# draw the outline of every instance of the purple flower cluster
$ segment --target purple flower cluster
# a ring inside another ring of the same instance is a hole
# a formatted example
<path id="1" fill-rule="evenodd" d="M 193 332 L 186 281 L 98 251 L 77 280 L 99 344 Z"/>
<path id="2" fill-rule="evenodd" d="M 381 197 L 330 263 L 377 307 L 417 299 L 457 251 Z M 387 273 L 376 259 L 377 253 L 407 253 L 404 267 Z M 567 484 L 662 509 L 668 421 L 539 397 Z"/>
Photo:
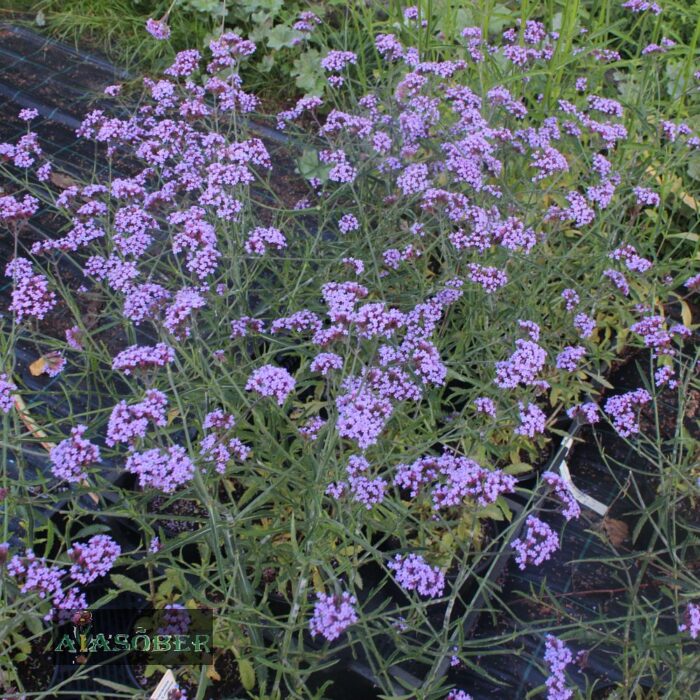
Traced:
<path id="1" fill-rule="evenodd" d="M 579 518 L 581 511 L 580 507 L 563 478 L 551 471 L 545 471 L 542 475 L 542 480 L 552 491 L 554 495 L 561 503 L 564 507 L 563 512 L 564 517 L 568 520 Z"/>
<path id="2" fill-rule="evenodd" d="M 683 621 L 678 628 L 679 632 L 688 632 L 692 639 L 697 639 L 700 635 L 700 604 L 692 603 L 688 603 L 688 604 L 683 617 Z"/>
<path id="3" fill-rule="evenodd" d="M 360 448 L 365 449 L 376 442 L 393 412 L 393 407 L 390 400 L 381 396 L 363 383 L 362 380 L 351 377 L 342 382 L 346 392 L 336 398 L 338 413 L 336 428 L 340 436 L 357 441 Z"/>
<path id="4" fill-rule="evenodd" d="M 574 319 L 574 326 L 582 339 L 587 339 L 592 335 L 597 326 L 596 321 L 592 318 L 584 313 L 578 313 Z"/>
<path id="5" fill-rule="evenodd" d="M 225 472 L 227 464 L 234 458 L 242 462 L 248 458 L 251 450 L 237 438 L 230 435 L 235 425 L 235 420 L 233 415 L 225 413 L 220 409 L 207 414 L 202 425 L 203 430 L 211 431 L 200 441 L 200 454 L 205 462 L 214 463 L 216 471 L 221 474 Z"/>
<path id="6" fill-rule="evenodd" d="M 422 457 L 410 464 L 400 464 L 396 469 L 395 484 L 400 487 L 409 491 L 411 498 L 416 498 L 424 485 L 432 485 L 431 498 L 434 510 L 461 505 L 467 498 L 482 507 L 494 502 L 502 494 L 512 492 L 517 482 L 513 476 L 505 474 L 500 470 L 490 470 L 467 458 L 446 452 L 439 457 Z"/>
<path id="7" fill-rule="evenodd" d="M 150 423 L 162 427 L 166 425 L 166 417 L 167 397 L 159 390 L 147 390 L 145 399 L 135 404 L 129 405 L 124 399 L 113 408 L 108 424 L 106 442 L 111 448 L 120 442 L 127 444 L 131 449 L 138 438 L 144 438 Z"/>
<path id="8" fill-rule="evenodd" d="M 568 288 L 562 291 L 561 297 L 565 300 L 566 304 L 566 311 L 573 311 L 580 302 L 579 294 L 573 289 Z"/>
<path id="9" fill-rule="evenodd" d="M 350 51 L 331 50 L 321 61 L 321 65 L 327 72 L 341 72 L 348 64 L 355 64 L 357 61 L 357 55 Z"/>
<path id="10" fill-rule="evenodd" d="M 310 370 L 313 372 L 319 372 L 322 376 L 326 376 L 332 370 L 341 370 L 343 366 L 343 359 L 341 356 L 334 353 L 319 353 L 310 364 Z"/>
<path id="11" fill-rule="evenodd" d="M 637 322 L 630 327 L 631 331 L 641 336 L 645 346 L 651 349 L 653 358 L 662 355 L 672 356 L 675 355 L 675 349 L 671 346 L 675 336 L 679 336 L 682 338 L 688 337 L 690 333 L 689 329 L 680 324 L 674 324 L 671 328 L 667 328 L 665 318 L 661 316 L 649 316 Z"/>
<path id="12" fill-rule="evenodd" d="M 354 501 L 363 505 L 367 510 L 371 510 L 374 506 L 383 502 L 387 486 L 387 482 L 381 478 L 370 479 L 364 476 L 350 476 L 347 483 Z"/>
<path id="13" fill-rule="evenodd" d="M 547 352 L 535 342 L 529 340 L 519 339 L 516 343 L 516 350 L 507 361 L 496 362 L 496 377 L 494 381 L 499 388 L 508 389 L 514 389 L 520 384 L 527 386 L 535 384 L 538 376 L 546 364 Z"/>
<path id="14" fill-rule="evenodd" d="M 660 197 L 658 193 L 648 188 L 638 187 L 634 187 L 634 192 L 638 205 L 645 206 L 658 207 L 660 204 Z"/>
<path id="15" fill-rule="evenodd" d="M 169 603 L 164 606 L 161 619 L 161 624 L 157 629 L 157 634 L 162 635 L 186 635 L 190 629 L 192 623 L 192 619 L 190 614 L 185 606 L 179 603 Z"/>
<path id="16" fill-rule="evenodd" d="M 25 195 L 21 201 L 11 195 L 0 197 L 0 222 L 7 224 L 14 222 L 20 222 L 30 218 L 38 209 L 39 203 L 37 199 L 29 195 Z"/>
<path id="17" fill-rule="evenodd" d="M 630 271 L 642 273 L 647 272 L 652 266 L 652 262 L 647 259 L 640 256 L 632 245 L 627 244 L 616 249 L 609 255 L 610 259 L 622 261 Z"/>
<path id="18" fill-rule="evenodd" d="M 679 383 L 674 379 L 675 371 L 672 365 L 663 365 L 656 370 L 654 376 L 655 386 L 659 387 L 666 386 L 670 389 L 676 389 Z"/>
<path id="19" fill-rule="evenodd" d="M 526 407 L 523 402 L 519 402 L 519 409 L 520 425 L 515 429 L 515 434 L 525 436 L 532 438 L 537 434 L 541 434 L 545 431 L 547 418 L 546 414 L 538 407 L 532 403 L 528 403 Z"/>
<path id="20" fill-rule="evenodd" d="M 121 548 L 110 536 L 101 534 L 91 537 L 87 543 L 76 543 L 66 551 L 73 564 L 70 569 L 70 576 L 75 580 L 85 585 L 106 574 L 111 570 L 116 560 L 121 553 Z"/>
<path id="21" fill-rule="evenodd" d="M 73 483 L 78 483 L 87 479 L 86 467 L 101 462 L 99 447 L 83 437 L 87 429 L 86 425 L 77 425 L 71 429 L 71 437 L 62 441 L 50 450 L 51 470 L 55 477 Z"/>
<path id="22" fill-rule="evenodd" d="M 359 229 L 359 223 L 357 219 L 354 215 L 350 214 L 344 214 L 338 222 L 338 226 L 341 233 L 346 234 Z"/>
<path id="23" fill-rule="evenodd" d="M 526 531 L 523 537 L 515 540 L 511 543 L 511 547 L 516 551 L 516 561 L 520 569 L 524 570 L 528 564 L 538 565 L 549 559 L 553 553 L 559 549 L 560 544 L 557 534 L 549 525 L 533 515 L 528 515 L 526 522 Z"/>
<path id="24" fill-rule="evenodd" d="M 14 397 L 13 392 L 17 390 L 16 384 L 10 379 L 6 373 L 0 373 L 0 411 L 6 414 L 9 413 L 14 406 Z"/>
<path id="25" fill-rule="evenodd" d="M 190 288 L 183 288 L 177 292 L 173 301 L 166 309 L 163 325 L 176 339 L 183 339 L 189 337 L 191 333 L 191 329 L 187 323 L 193 311 L 206 306 L 206 300 L 197 290 Z"/>
<path id="26" fill-rule="evenodd" d="M 556 357 L 556 367 L 570 372 L 576 371 L 580 362 L 586 354 L 586 349 L 581 346 L 568 346 Z"/>
<path id="27" fill-rule="evenodd" d="M 7 265 L 5 272 L 6 276 L 12 278 L 13 283 L 12 302 L 9 309 L 15 313 L 17 322 L 21 322 L 26 317 L 30 318 L 43 319 L 53 309 L 57 302 L 55 293 L 49 289 L 48 281 L 46 277 L 40 274 L 35 274 L 30 261 L 24 258 L 16 258 Z"/>
<path id="28" fill-rule="evenodd" d="M 21 582 L 21 593 L 37 593 L 41 599 L 53 597 L 61 593 L 61 579 L 66 572 L 59 567 L 48 565 L 45 559 L 38 559 L 31 549 L 26 551 L 24 558 L 16 554 L 7 565 L 7 571 L 9 575 Z"/>
<path id="29" fill-rule="evenodd" d="M 152 18 L 149 18 L 146 23 L 146 31 L 157 40 L 166 40 L 170 37 L 171 31 L 169 26 L 162 20 L 156 20 Z"/>
<path id="30" fill-rule="evenodd" d="M 648 0 L 627 0 L 622 5 L 622 7 L 629 10 L 634 13 L 640 13 L 648 10 L 655 15 L 659 15 L 662 11 L 662 7 L 655 2 L 648 2 Z"/>
<path id="31" fill-rule="evenodd" d="M 592 402 L 584 402 L 586 403 L 579 404 L 567 409 L 567 416 L 572 419 L 578 418 L 591 425 L 598 423 L 600 420 L 599 410 L 598 405 Z"/>
<path id="32" fill-rule="evenodd" d="M 613 424 L 618 433 L 623 437 L 628 437 L 639 432 L 636 409 L 650 402 L 652 397 L 645 389 L 639 388 L 633 391 L 607 399 L 604 409 L 612 418 Z"/>
<path id="33" fill-rule="evenodd" d="M 305 111 L 312 110 L 322 105 L 323 101 L 320 97 L 312 96 L 304 96 L 298 100 L 293 108 L 288 110 L 283 111 L 277 114 L 277 128 L 281 130 L 285 129 L 288 122 L 298 119 Z"/>
<path id="34" fill-rule="evenodd" d="M 493 418 L 496 418 L 496 406 L 495 402 L 491 399 L 487 397 L 477 397 L 474 401 L 475 408 L 478 412 L 483 413 Z"/>
<path id="35" fill-rule="evenodd" d="M 321 429 L 326 425 L 326 421 L 319 416 L 315 416 L 298 429 L 299 434 L 304 438 L 312 442 L 316 440 Z"/>
<path id="36" fill-rule="evenodd" d="M 623 295 L 629 296 L 630 290 L 628 283 L 624 275 L 618 271 L 611 269 L 603 271 L 603 276 L 609 278 L 612 282 Z"/>
<path id="37" fill-rule="evenodd" d="M 255 227 L 249 234 L 244 246 L 245 251 L 249 254 L 263 255 L 269 247 L 279 250 L 285 248 L 287 244 L 286 239 L 283 233 L 274 227 Z"/>
<path id="38" fill-rule="evenodd" d="M 339 595 L 329 595 L 318 592 L 313 614 L 309 626 L 312 636 L 322 635 L 327 641 L 334 641 L 350 626 L 358 622 L 358 617 L 354 607 L 357 603 L 357 599 L 346 591 Z"/>
<path id="39" fill-rule="evenodd" d="M 547 691 L 548 691 L 547 700 L 569 700 L 573 695 L 573 690 L 566 688 L 566 680 L 564 672 L 565 667 L 573 662 L 573 657 L 569 649 L 565 646 L 563 642 L 552 635 L 547 635 L 546 638 L 544 660 L 548 667 L 549 675 L 546 681 Z"/>
<path id="40" fill-rule="evenodd" d="M 289 395 L 294 390 L 296 382 L 287 370 L 271 365 L 266 365 L 252 372 L 245 386 L 245 391 L 254 391 L 264 397 L 274 397 L 277 401 L 278 405 L 282 406 Z"/>
<path id="41" fill-rule="evenodd" d="M 62 580 L 69 571 L 47 563 L 45 558 L 37 558 L 32 550 L 27 550 L 24 556 L 15 555 L 7 565 L 7 571 L 10 576 L 16 579 L 21 586 L 20 590 L 23 594 L 36 593 L 41 600 L 46 599 L 51 600 L 53 607 L 44 619 L 48 621 L 54 618 L 55 610 L 74 610 L 87 608 L 87 601 L 85 595 L 77 588 L 66 589 L 62 588 Z M 6 557 L 7 550 L 6 545 L 1 548 Z"/>
<path id="42" fill-rule="evenodd" d="M 137 371 L 144 371 L 152 368 L 163 367 L 175 360 L 175 354 L 174 349 L 163 343 L 159 343 L 155 346 L 143 346 L 133 345 L 116 355 L 113 360 L 112 369 L 122 371 L 125 375 L 129 375 Z"/>
<path id="43" fill-rule="evenodd" d="M 387 482 L 381 477 L 371 479 L 364 475 L 370 466 L 368 461 L 363 456 L 355 455 L 350 458 L 346 469 L 348 480 L 331 483 L 326 489 L 326 493 L 338 501 L 346 492 L 350 494 L 355 502 L 362 504 L 368 511 L 376 505 L 383 502 L 387 486 Z"/>
<path id="44" fill-rule="evenodd" d="M 139 477 L 139 485 L 143 488 L 154 488 L 166 493 L 171 493 L 179 487 L 191 480 L 194 475 L 195 467 L 182 446 L 176 445 L 164 450 L 156 448 L 139 453 L 132 453 L 126 461 L 125 470 Z"/>
<path id="45" fill-rule="evenodd" d="M 508 278 L 505 272 L 498 268 L 491 266 L 484 266 L 477 263 L 470 263 L 469 268 L 469 279 L 473 282 L 480 285 L 487 293 L 491 294 L 507 284 Z"/>
<path id="46" fill-rule="evenodd" d="M 387 565 L 389 569 L 393 571 L 397 582 L 407 591 L 416 591 L 422 596 L 434 598 L 442 596 L 445 588 L 445 576 L 438 567 L 431 567 L 422 556 L 413 553 L 408 555 L 397 555 Z"/>

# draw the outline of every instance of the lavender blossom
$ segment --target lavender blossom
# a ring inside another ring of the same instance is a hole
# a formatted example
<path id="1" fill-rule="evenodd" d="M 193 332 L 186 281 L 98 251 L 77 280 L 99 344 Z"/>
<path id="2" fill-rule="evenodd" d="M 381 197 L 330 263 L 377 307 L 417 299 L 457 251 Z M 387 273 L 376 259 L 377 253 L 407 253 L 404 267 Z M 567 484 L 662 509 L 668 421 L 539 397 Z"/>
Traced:
<path id="1" fill-rule="evenodd" d="M 599 422 L 600 418 L 598 405 L 592 402 L 588 402 L 579 404 L 567 409 L 567 414 L 570 419 L 578 418 L 586 423 L 593 425 Z"/>
<path id="2" fill-rule="evenodd" d="M 511 547 L 516 551 L 516 561 L 520 569 L 524 570 L 528 564 L 538 565 L 549 559 L 554 552 L 559 549 L 559 538 L 549 525 L 533 515 L 528 515 L 526 522 L 526 531 L 524 537 L 516 539 L 511 543 Z"/>
<path id="3" fill-rule="evenodd" d="M 326 425 L 326 421 L 319 416 L 315 416 L 305 423 L 303 426 L 299 427 L 298 431 L 301 436 L 311 442 L 315 441 L 318 437 L 320 430 Z"/>
<path id="4" fill-rule="evenodd" d="M 564 505 L 563 514 L 567 521 L 579 517 L 581 512 L 580 506 L 575 499 L 567 484 L 561 476 L 550 471 L 545 471 L 542 475 L 543 482 L 548 485 L 553 492 L 555 497 Z"/>
<path id="5" fill-rule="evenodd" d="M 146 29 L 155 39 L 162 40 L 167 40 L 170 36 L 171 33 L 170 28 L 163 20 L 156 20 L 152 18 L 149 18 L 146 23 Z"/>
<path id="6" fill-rule="evenodd" d="M 648 403 L 651 401 L 651 395 L 644 389 L 640 388 L 633 391 L 607 399 L 605 406 L 605 410 L 612 418 L 614 427 L 622 437 L 628 437 L 639 432 L 639 428 L 635 409 Z"/>
<path id="7" fill-rule="evenodd" d="M 547 352 L 535 342 L 521 339 L 516 341 L 517 349 L 508 360 L 496 362 L 496 378 L 494 382 L 499 388 L 508 389 L 515 389 L 519 384 L 532 385 L 536 380 L 538 375 L 542 370 L 546 362 Z"/>
<path id="8" fill-rule="evenodd" d="M 136 440 L 144 437 L 150 423 L 162 427 L 166 425 L 166 417 L 165 412 L 167 405 L 167 396 L 158 390 L 148 390 L 144 400 L 135 404 L 127 405 L 126 401 L 122 401 L 114 407 L 110 416 L 107 432 L 107 445 L 113 448 L 119 441 L 132 447 Z"/>
<path id="9" fill-rule="evenodd" d="M 339 595 L 329 595 L 318 592 L 314 611 L 309 626 L 312 636 L 322 635 L 327 641 L 334 641 L 350 626 L 358 621 L 358 617 L 354 607 L 357 603 L 357 599 L 346 591 Z"/>
<path id="10" fill-rule="evenodd" d="M 32 550 L 27 550 L 23 558 L 16 554 L 7 565 L 7 573 L 21 584 L 20 593 L 37 593 L 40 599 L 51 598 L 61 593 L 61 580 L 66 570 L 48 564 L 45 558 L 38 559 Z"/>
<path id="11" fill-rule="evenodd" d="M 700 635 L 700 604 L 692 603 L 688 603 L 688 604 L 683 617 L 683 622 L 678 627 L 679 632 L 683 632 L 687 631 L 692 639 L 697 639 Z"/>
<path id="12" fill-rule="evenodd" d="M 67 553 L 73 564 L 70 569 L 70 576 L 79 583 L 87 584 L 102 576 L 106 575 L 112 568 L 116 560 L 121 553 L 121 548 L 110 536 L 101 534 L 91 537 L 87 543 L 75 543 L 72 548 L 67 549 Z"/>
<path id="13" fill-rule="evenodd" d="M 548 667 L 550 676 L 546 679 L 546 684 L 548 691 L 547 700 L 569 700 L 572 696 L 574 692 L 570 689 L 566 688 L 566 680 L 564 672 L 565 667 L 573 661 L 573 657 L 569 649 L 565 646 L 562 641 L 551 635 L 547 635 L 546 640 L 544 660 Z"/>
<path id="14" fill-rule="evenodd" d="M 127 460 L 125 470 L 138 476 L 141 488 L 154 488 L 166 493 L 171 493 L 179 487 L 191 480 L 194 475 L 194 465 L 182 446 L 175 445 L 164 451 L 156 448 L 140 453 L 132 453 Z"/>
<path id="15" fill-rule="evenodd" d="M 50 450 L 49 454 L 51 462 L 51 471 L 55 477 L 73 483 L 78 483 L 87 479 L 85 468 L 92 464 L 101 462 L 99 447 L 83 437 L 88 427 L 84 425 L 78 425 L 71 429 L 71 437 L 62 441 Z"/>
<path id="16" fill-rule="evenodd" d="M 445 583 L 444 575 L 438 567 L 430 567 L 421 555 L 413 554 L 407 555 L 397 555 L 387 565 L 394 573 L 397 582 L 407 591 L 417 591 L 420 595 L 433 598 L 442 596 L 444 591 Z"/>
<path id="17" fill-rule="evenodd" d="M 270 365 L 266 365 L 252 372 L 245 386 L 246 391 L 254 391 L 265 397 L 273 396 L 277 401 L 278 405 L 282 406 L 289 395 L 295 388 L 295 379 L 289 374 L 287 370 Z"/>
<path id="18" fill-rule="evenodd" d="M 568 346 L 556 357 L 556 367 L 570 372 L 575 372 L 578 368 L 578 363 L 582 360 L 586 353 L 586 349 L 581 346 Z"/>
<path id="19" fill-rule="evenodd" d="M 172 348 L 163 343 L 159 343 L 155 346 L 143 346 L 133 345 L 116 355 L 113 360 L 112 369 L 122 371 L 125 375 L 129 375 L 138 370 L 145 370 L 158 367 L 163 367 L 175 360 L 175 353 Z"/>
<path id="20" fill-rule="evenodd" d="M 12 392 L 17 391 L 17 386 L 11 380 L 6 373 L 0 373 L 0 410 L 6 414 L 10 412 L 14 406 L 14 397 Z"/>
<path id="21" fill-rule="evenodd" d="M 532 438 L 537 434 L 541 434 L 545 431 L 547 418 L 543 411 L 534 404 L 529 402 L 526 407 L 522 402 L 519 402 L 519 413 L 521 424 L 515 431 L 516 434 L 526 436 Z"/>

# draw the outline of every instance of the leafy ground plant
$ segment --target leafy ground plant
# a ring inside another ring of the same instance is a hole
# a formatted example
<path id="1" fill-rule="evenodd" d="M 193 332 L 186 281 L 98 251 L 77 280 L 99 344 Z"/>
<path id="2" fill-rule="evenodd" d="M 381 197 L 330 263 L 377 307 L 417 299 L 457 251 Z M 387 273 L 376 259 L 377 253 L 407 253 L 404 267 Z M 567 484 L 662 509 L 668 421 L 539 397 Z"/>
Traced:
<path id="1" fill-rule="evenodd" d="M 698 288 L 696 239 L 669 237 L 670 222 L 691 226 L 697 202 L 682 184 L 700 141 L 690 123 L 657 111 L 641 87 L 624 107 L 609 71 L 623 59 L 606 41 L 578 26 L 575 11 L 563 13 L 557 29 L 525 15 L 508 27 L 465 26 L 434 55 L 420 41 L 432 26 L 419 7 L 402 13 L 412 45 L 387 32 L 377 34 L 367 55 L 336 47 L 323 54 L 324 95 L 308 94 L 275 120 L 303 150 L 297 161 L 305 196 L 292 195 L 249 121 L 260 101 L 245 89 L 239 71 L 256 44 L 233 32 L 224 32 L 204 49 L 182 50 L 160 78 L 145 78 L 143 98 L 127 117 L 96 109 L 87 115 L 77 133 L 96 148 L 93 180 L 69 183 L 57 176 L 30 127 L 36 113 L 23 109 L 27 135 L 0 148 L 5 186 L 0 217 L 16 253 L 4 270 L 12 292 L 3 327 L 3 450 L 19 462 L 42 441 L 49 445 L 50 472 L 31 481 L 5 473 L 5 541 L 11 507 L 30 523 L 42 507 L 59 502 L 65 530 L 30 528 L 23 541 L 4 545 L 3 589 L 11 614 L 7 629 L 20 629 L 29 614 L 50 615 L 84 602 L 82 587 L 124 565 L 111 581 L 156 603 L 215 607 L 217 646 L 235 657 L 245 689 L 265 697 L 308 697 L 317 675 L 336 660 L 359 659 L 370 668 L 377 685 L 390 697 L 464 698 L 468 689 L 448 691 L 443 670 L 461 633 L 463 616 L 500 554 L 513 550 L 522 569 L 544 562 L 560 547 L 559 536 L 535 511 L 545 496 L 570 519 L 581 511 L 559 474 L 539 473 L 550 443 L 570 420 L 609 421 L 624 439 L 639 434 L 638 413 L 654 399 L 645 387 L 595 402 L 609 365 L 632 340 L 652 348 L 655 387 L 678 382 L 677 349 L 693 332 L 688 296 Z M 107 534 L 83 530 L 85 495 L 96 499 L 104 515 L 130 519 L 133 544 L 123 548 Z M 30 225 L 42 204 L 66 220 L 62 238 L 44 239 Z M 572 696 L 560 675 L 567 654 L 555 638 L 550 640 L 551 698 Z M 33 348 L 33 373 L 52 379 L 39 394 L 23 386 L 15 350 Z M 651 92 L 660 85 L 656 60 L 674 47 L 662 38 L 643 52 Z M 198 698 L 217 677 L 216 661 L 208 676 L 181 669 L 181 679 Z M 42 402 L 53 393 L 72 405 L 71 421 L 55 421 Z M 689 599 L 677 622 L 697 637 L 696 604 Z M 167 41 L 171 29 L 161 17 L 145 26 L 153 41 Z M 402 687 L 398 667 L 420 674 L 421 688 Z M 102 473 L 105 460 L 118 464 L 123 477 L 115 486 Z M 670 319 L 663 304 L 674 294 L 686 315 Z M 625 10 L 652 19 L 656 10 L 631 4 Z M 697 89 L 695 77 L 679 95 L 690 104 Z M 79 282 L 65 271 L 68 263 L 81 266 Z M 313 132 L 294 126 L 301 119 L 319 124 Z M 106 91 L 117 102 L 120 85 Z"/>

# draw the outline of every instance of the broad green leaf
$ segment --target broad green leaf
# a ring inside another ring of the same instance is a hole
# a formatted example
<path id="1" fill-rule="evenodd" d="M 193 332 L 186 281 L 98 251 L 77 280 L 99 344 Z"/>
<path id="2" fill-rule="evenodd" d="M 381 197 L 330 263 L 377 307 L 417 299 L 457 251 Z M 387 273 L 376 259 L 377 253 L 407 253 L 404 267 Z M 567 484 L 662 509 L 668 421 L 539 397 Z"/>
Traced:
<path id="1" fill-rule="evenodd" d="M 143 596 L 145 594 L 142 588 L 137 583 L 127 576 L 119 574 L 111 574 L 111 581 L 117 586 L 119 590 L 132 592 Z"/>
<path id="2" fill-rule="evenodd" d="M 285 47 L 292 47 L 299 39 L 303 38 L 303 34 L 296 30 L 283 24 L 278 24 L 267 33 L 267 44 L 271 49 L 278 50 Z"/>

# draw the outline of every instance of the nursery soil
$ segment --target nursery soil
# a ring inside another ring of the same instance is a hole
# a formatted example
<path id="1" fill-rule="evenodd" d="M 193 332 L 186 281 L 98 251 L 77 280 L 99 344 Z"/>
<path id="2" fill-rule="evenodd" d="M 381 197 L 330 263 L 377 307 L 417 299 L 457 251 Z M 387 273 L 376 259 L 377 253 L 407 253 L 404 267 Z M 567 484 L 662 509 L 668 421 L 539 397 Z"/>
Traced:
<path id="1" fill-rule="evenodd" d="M 16 670 L 26 692 L 42 692 L 49 689 L 55 669 L 52 658 L 52 654 L 46 651 L 50 647 L 51 639 L 51 633 L 47 633 L 35 640 L 32 645 L 32 652 L 27 659 L 16 665 Z M 11 693 L 2 697 L 11 698 Z M 28 631 L 26 636 L 32 636 Z M 20 694 L 16 695 L 19 700 Z"/>

